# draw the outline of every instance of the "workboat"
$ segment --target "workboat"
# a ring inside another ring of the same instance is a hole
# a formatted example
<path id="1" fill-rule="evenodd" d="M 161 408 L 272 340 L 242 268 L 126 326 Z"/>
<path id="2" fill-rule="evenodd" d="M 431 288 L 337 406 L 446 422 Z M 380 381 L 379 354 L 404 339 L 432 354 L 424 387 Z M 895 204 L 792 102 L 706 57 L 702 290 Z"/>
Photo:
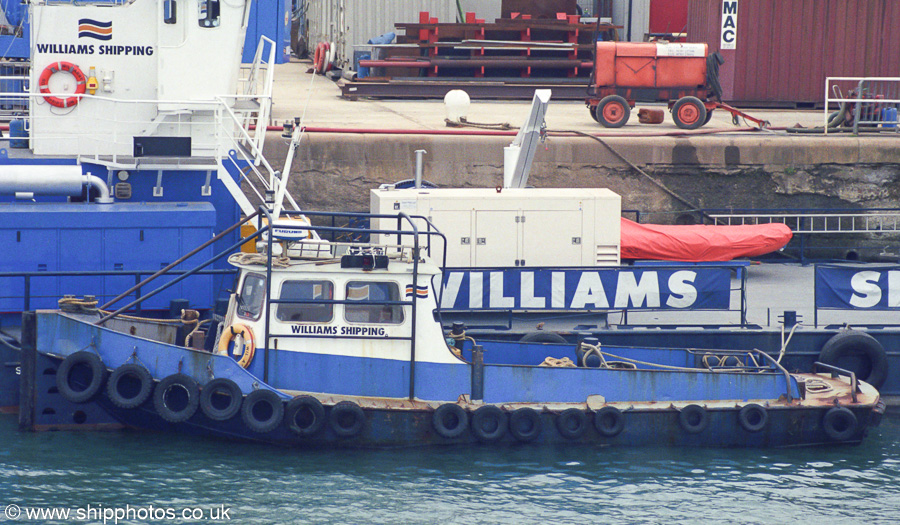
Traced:
<path id="1" fill-rule="evenodd" d="M 814 373 L 791 373 L 764 350 L 727 351 L 666 348 L 612 347 L 588 338 L 571 345 L 474 340 L 459 324 L 447 332 L 441 328 L 442 267 L 428 255 L 446 239 L 435 228 L 417 229 L 427 218 L 400 215 L 361 218 L 390 220 L 396 226 L 375 231 L 364 227 L 313 226 L 312 213 L 275 220 L 263 206 L 247 219 L 258 229 L 244 241 L 258 240 L 259 253 L 234 253 L 227 260 L 239 270 L 226 315 L 217 329 L 187 309 L 178 325 L 124 316 L 121 311 L 98 311 L 95 301 L 72 298 L 62 310 L 29 312 L 24 317 L 21 426 L 26 429 L 69 428 L 44 424 L 62 415 L 87 429 L 98 413 L 121 426 L 302 447 L 382 447 L 461 444 L 572 443 L 730 447 L 784 447 L 860 443 L 885 411 L 877 391 L 850 372 L 818 363 Z M 374 233 L 391 242 L 371 243 Z"/>

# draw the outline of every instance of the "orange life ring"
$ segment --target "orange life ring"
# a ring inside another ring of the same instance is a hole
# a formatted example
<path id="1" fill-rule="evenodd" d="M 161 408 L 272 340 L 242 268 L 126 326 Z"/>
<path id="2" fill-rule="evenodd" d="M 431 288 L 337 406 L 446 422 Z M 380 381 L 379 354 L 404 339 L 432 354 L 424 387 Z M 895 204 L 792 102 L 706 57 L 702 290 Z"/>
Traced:
<path id="1" fill-rule="evenodd" d="M 238 361 L 239 366 L 246 369 L 252 361 L 255 351 L 255 346 L 252 332 L 247 326 L 240 324 L 234 324 L 224 329 L 218 347 L 219 352 L 226 355 L 229 355 L 228 349 L 230 344 L 235 337 L 239 335 L 243 338 L 243 353 L 241 357 Z"/>
<path id="2" fill-rule="evenodd" d="M 322 75 L 326 70 L 326 60 L 330 47 L 327 42 L 319 42 L 316 47 L 315 50 L 313 63 L 315 72 Z"/>
<path id="3" fill-rule="evenodd" d="M 45 94 L 44 98 L 50 105 L 61 108 L 66 108 L 75 106 L 80 100 L 80 95 L 85 93 L 86 87 L 86 80 L 85 76 L 78 66 L 69 62 L 59 61 L 50 64 L 44 69 L 39 78 L 39 88 L 41 93 Z M 47 95 L 50 91 L 49 86 L 49 81 L 52 75 L 61 71 L 69 72 L 76 80 L 76 88 L 73 96 L 63 98 L 55 96 Z"/>

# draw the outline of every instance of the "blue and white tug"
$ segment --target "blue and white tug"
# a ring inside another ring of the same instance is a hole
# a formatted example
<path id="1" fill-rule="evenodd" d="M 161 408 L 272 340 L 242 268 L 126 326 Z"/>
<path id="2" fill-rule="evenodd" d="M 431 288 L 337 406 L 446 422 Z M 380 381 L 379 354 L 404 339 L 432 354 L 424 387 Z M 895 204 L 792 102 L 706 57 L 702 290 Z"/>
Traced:
<path id="1" fill-rule="evenodd" d="M 299 447 L 380 447 L 488 443 L 594 443 L 604 445 L 654 445 L 752 447 L 858 444 L 880 420 L 885 408 L 876 390 L 850 373 L 828 365 L 818 365 L 818 373 L 792 374 L 762 350 L 722 351 L 667 348 L 608 347 L 588 338 L 574 345 L 475 341 L 459 326 L 444 334 L 440 321 L 441 267 L 427 256 L 442 234 L 414 228 L 424 217 L 393 216 L 398 227 L 388 230 L 312 226 L 306 215 L 275 221 L 265 208 L 247 220 L 256 220 L 263 253 L 230 255 L 229 262 L 240 270 L 221 328 L 204 330 L 196 316 L 186 311 L 180 336 L 178 326 L 99 311 L 90 303 L 76 301 L 63 311 L 39 311 L 25 316 L 21 425 L 27 429 L 66 428 L 88 424 L 95 413 L 133 429 L 170 431 Z M 355 241 L 373 232 L 391 245 Z M 71 414 L 71 425 L 45 425 L 43 420 L 56 421 Z M 325 233 L 342 234 L 346 241 L 323 241 Z"/>

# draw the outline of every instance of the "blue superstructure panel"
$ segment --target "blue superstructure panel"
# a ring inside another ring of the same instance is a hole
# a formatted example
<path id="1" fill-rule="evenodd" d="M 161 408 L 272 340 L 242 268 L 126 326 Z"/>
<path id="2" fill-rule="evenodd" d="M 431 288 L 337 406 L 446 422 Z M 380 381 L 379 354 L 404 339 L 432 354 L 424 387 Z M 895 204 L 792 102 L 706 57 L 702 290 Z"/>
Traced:
<path id="1" fill-rule="evenodd" d="M 111 271 L 154 273 L 213 236 L 217 220 L 216 210 L 211 203 L 121 203 L 105 205 L 69 203 L 0 203 L 0 272 Z M 103 303 L 136 283 L 134 276 L 42 276 L 38 273 L 30 277 L 30 308 L 53 308 L 62 294 L 96 295 Z M 193 307 L 208 308 L 214 300 L 213 279 L 209 276 L 195 276 L 143 303 L 142 309 L 166 309 L 171 299 L 187 299 Z M 10 312 L 24 309 L 25 277 L 0 276 L 0 311 Z M 214 255 L 212 248 L 207 248 L 183 265 L 183 269 L 189 269 Z M 140 291 L 146 293 L 166 282 L 161 280 Z"/>
<path id="2" fill-rule="evenodd" d="M 275 59 L 276 63 L 284 63 L 290 61 L 290 15 L 292 11 L 292 0 L 256 0 L 252 2 L 242 57 L 242 63 L 252 63 L 260 37 L 264 35 L 272 40 L 276 45 Z"/>

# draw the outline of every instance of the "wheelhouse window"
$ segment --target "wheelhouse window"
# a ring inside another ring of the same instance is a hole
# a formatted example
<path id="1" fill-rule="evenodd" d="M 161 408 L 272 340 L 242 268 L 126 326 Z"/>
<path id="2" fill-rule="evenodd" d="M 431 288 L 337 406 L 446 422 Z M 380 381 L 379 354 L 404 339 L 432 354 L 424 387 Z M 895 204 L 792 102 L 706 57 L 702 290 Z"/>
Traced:
<path id="1" fill-rule="evenodd" d="M 330 322 L 333 318 L 333 303 L 301 303 L 297 304 L 279 303 L 276 310 L 276 317 L 279 321 L 288 322 L 321 323 Z M 318 280 L 291 280 L 282 283 L 279 300 L 304 301 L 329 300 L 333 299 L 333 285 L 330 281 Z"/>
<path id="2" fill-rule="evenodd" d="M 384 302 L 401 301 L 398 283 L 390 282 L 351 281 L 346 284 L 346 301 L 352 301 L 345 304 L 345 317 L 348 322 L 354 323 L 377 324 L 400 324 L 404 321 L 402 305 L 394 305 L 384 304 Z"/>
<path id="3" fill-rule="evenodd" d="M 253 274 L 248 274 L 244 279 L 238 298 L 238 303 L 236 312 L 239 317 L 250 319 L 258 319 L 262 311 L 264 303 L 266 290 L 266 281 L 264 277 Z"/>

